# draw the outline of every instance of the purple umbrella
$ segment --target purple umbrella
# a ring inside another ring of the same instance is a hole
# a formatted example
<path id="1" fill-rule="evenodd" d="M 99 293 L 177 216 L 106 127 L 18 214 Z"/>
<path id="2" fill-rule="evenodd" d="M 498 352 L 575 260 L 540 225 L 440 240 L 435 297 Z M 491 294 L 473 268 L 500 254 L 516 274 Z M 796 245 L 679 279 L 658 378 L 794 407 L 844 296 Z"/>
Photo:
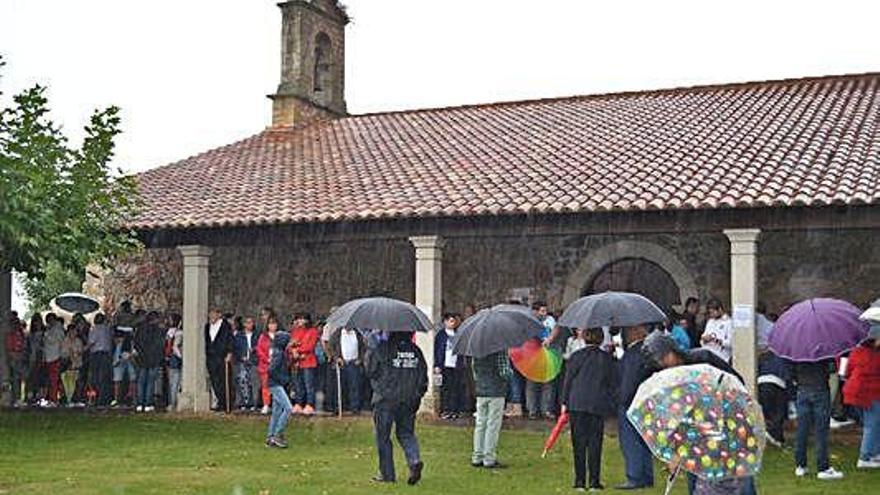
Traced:
<path id="1" fill-rule="evenodd" d="M 817 298 L 803 301 L 793 306 L 780 316 L 769 339 L 769 346 L 772 351 L 781 357 L 799 362 L 813 362 L 834 358 L 860 344 L 867 336 L 870 327 L 867 322 L 858 320 L 861 312 L 856 306 L 844 301 L 825 298 Z"/>

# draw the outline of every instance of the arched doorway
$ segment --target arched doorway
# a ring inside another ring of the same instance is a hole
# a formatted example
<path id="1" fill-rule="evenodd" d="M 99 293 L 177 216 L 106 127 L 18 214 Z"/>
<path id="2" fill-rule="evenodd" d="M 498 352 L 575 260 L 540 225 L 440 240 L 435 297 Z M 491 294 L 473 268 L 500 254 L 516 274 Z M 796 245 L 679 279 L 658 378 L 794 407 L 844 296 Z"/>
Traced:
<path id="1" fill-rule="evenodd" d="M 600 286 L 593 287 L 593 281 L 599 277 L 600 273 L 622 261 L 633 260 L 653 265 L 635 271 L 629 278 L 632 282 L 625 285 L 647 292 L 649 283 L 645 280 L 659 280 L 658 284 L 667 288 L 660 291 L 661 300 L 656 300 L 658 304 L 679 305 L 674 309 L 681 310 L 680 305 L 690 296 L 701 296 L 691 272 L 677 257 L 672 251 L 655 243 L 630 240 L 624 240 L 611 243 L 589 252 L 568 275 L 565 283 L 560 289 L 561 306 L 565 307 L 589 291 L 596 291 Z M 622 265 L 611 272 L 618 275 L 611 278 L 622 288 L 627 277 L 622 276 L 622 272 L 634 270 Z M 668 276 L 672 281 L 672 286 L 678 288 L 677 296 L 663 296 L 670 286 L 664 279 Z M 644 276 L 638 276 L 642 269 L 646 271 Z"/>
<path id="2" fill-rule="evenodd" d="M 671 275 L 658 264 L 651 261 L 639 258 L 622 258 L 607 264 L 596 273 L 584 286 L 581 295 L 587 295 L 609 291 L 618 291 L 631 292 L 643 295 L 655 303 L 668 314 L 673 307 L 681 304 L 680 288 Z"/>

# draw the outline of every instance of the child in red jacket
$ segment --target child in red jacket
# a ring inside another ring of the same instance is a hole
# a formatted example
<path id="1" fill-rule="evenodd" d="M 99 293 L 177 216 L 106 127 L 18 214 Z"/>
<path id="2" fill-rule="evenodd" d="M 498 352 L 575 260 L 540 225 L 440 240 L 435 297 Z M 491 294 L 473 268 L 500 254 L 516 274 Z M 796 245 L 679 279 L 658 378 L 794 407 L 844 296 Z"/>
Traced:
<path id="1" fill-rule="evenodd" d="M 852 351 L 849 358 L 847 369 L 847 380 L 843 390 L 845 403 L 860 408 L 863 413 L 863 435 L 857 469 L 875 469 L 880 468 L 880 324 L 874 324 L 865 343 Z"/>
<path id="2" fill-rule="evenodd" d="M 270 412 L 271 400 L 269 381 L 270 351 L 274 337 L 279 328 L 279 323 L 276 317 L 270 315 L 266 322 L 266 328 L 264 332 L 261 332 L 258 338 L 256 351 L 257 357 L 257 371 L 261 386 L 262 410 L 262 415 L 266 415 Z"/>
<path id="3" fill-rule="evenodd" d="M 293 382 L 295 393 L 295 404 L 293 408 L 293 414 L 315 415 L 315 377 L 318 364 L 315 349 L 318 342 L 318 330 L 311 325 L 311 317 L 306 313 L 296 313 L 293 318 L 291 334 L 291 360 L 294 371 Z"/>

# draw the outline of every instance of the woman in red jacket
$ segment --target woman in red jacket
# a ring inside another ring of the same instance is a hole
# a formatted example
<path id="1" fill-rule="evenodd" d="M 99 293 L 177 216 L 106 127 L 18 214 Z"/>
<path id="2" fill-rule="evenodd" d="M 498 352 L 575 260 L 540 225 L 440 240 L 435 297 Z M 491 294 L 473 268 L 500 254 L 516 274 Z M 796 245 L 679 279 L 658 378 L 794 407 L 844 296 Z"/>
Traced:
<path id="1" fill-rule="evenodd" d="M 271 398 L 268 380 L 268 375 L 270 360 L 270 350 L 275 334 L 278 330 L 279 326 L 278 319 L 274 316 L 269 316 L 266 322 L 266 330 L 260 334 L 258 338 L 256 351 L 258 360 L 257 365 L 257 372 L 260 380 L 262 401 L 262 414 L 266 415 L 270 412 Z"/>
<path id="2" fill-rule="evenodd" d="M 860 408 L 863 413 L 863 435 L 857 467 L 861 469 L 875 469 L 880 468 L 880 324 L 874 324 L 865 343 L 851 352 L 847 368 L 847 380 L 843 390 L 845 403 Z"/>
<path id="3" fill-rule="evenodd" d="M 306 313 L 296 313 L 293 318 L 293 327 L 291 331 L 291 359 L 295 373 L 293 379 L 295 394 L 295 404 L 293 408 L 293 414 L 313 415 L 315 411 L 315 377 L 318 364 L 315 350 L 318 340 L 318 330 L 311 325 L 311 317 Z"/>

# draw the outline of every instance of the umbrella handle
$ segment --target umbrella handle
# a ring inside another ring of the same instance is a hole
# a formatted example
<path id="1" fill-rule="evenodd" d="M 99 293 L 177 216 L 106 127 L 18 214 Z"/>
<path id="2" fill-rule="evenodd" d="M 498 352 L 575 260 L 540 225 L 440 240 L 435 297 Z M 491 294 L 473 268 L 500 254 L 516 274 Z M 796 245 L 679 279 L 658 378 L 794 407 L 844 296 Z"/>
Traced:
<path id="1" fill-rule="evenodd" d="M 663 495 L 669 495 L 671 492 L 674 484 L 681 469 L 682 462 L 680 459 L 674 470 L 670 474 L 667 480 L 666 488 Z"/>
<path id="2" fill-rule="evenodd" d="M 338 418 L 342 418 L 343 413 L 342 412 L 343 407 L 342 398 L 341 372 L 341 369 L 339 364 L 337 360 L 336 367 L 337 391 L 337 406 Z"/>

